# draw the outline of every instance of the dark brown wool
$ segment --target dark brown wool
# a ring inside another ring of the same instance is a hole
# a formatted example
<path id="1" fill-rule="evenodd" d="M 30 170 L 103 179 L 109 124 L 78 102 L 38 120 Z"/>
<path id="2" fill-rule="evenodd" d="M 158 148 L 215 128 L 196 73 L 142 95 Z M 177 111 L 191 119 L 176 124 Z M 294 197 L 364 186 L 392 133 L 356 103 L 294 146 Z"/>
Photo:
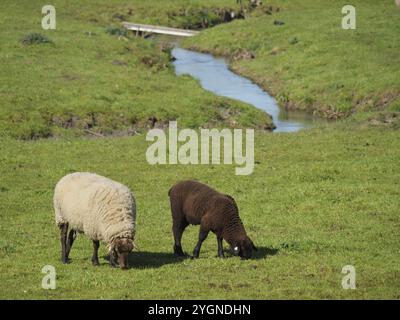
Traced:
<path id="1" fill-rule="evenodd" d="M 194 257 L 198 257 L 201 245 L 210 231 L 216 233 L 218 244 L 218 255 L 223 257 L 222 244 L 222 239 L 228 242 L 232 249 L 237 248 L 239 255 L 244 258 L 250 258 L 254 247 L 253 243 L 247 235 L 242 222 L 239 216 L 237 204 L 231 196 L 223 194 L 200 182 L 190 180 L 180 182 L 173 186 L 169 191 L 170 200 L 173 222 L 173 231 L 175 242 L 174 249 L 175 255 L 183 255 L 181 243 L 182 234 L 184 230 L 189 224 L 200 225 L 199 240 L 193 252 Z"/>

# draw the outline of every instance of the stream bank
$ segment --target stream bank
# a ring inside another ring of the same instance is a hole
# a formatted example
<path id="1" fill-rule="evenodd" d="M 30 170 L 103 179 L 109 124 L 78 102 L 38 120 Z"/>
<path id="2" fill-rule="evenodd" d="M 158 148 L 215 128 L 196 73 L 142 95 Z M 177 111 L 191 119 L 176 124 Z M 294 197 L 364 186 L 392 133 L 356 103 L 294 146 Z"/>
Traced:
<path id="1" fill-rule="evenodd" d="M 296 132 L 300 130 L 312 127 L 315 122 L 319 122 L 320 120 L 305 112 L 283 111 L 278 105 L 274 98 L 257 85 L 250 80 L 246 78 L 236 74 L 230 70 L 228 64 L 225 59 L 212 56 L 213 55 L 188 50 L 175 46 L 171 53 L 175 60 L 173 63 L 177 75 L 187 74 L 199 80 L 202 87 L 207 90 L 217 95 L 226 97 L 244 102 L 263 110 L 272 116 L 276 128 L 273 132 Z"/>

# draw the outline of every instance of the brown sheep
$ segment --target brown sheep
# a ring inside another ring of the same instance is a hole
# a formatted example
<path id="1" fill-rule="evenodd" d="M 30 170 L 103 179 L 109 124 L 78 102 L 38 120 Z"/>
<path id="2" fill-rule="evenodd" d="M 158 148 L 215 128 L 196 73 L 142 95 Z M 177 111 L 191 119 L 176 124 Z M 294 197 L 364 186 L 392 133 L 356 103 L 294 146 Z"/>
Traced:
<path id="1" fill-rule="evenodd" d="M 198 259 L 201 246 L 210 231 L 214 232 L 217 236 L 218 250 L 218 257 L 224 257 L 223 251 L 222 240 L 226 240 L 233 250 L 243 259 L 251 258 L 253 251 L 256 249 L 252 241 L 247 235 L 244 227 L 238 213 L 238 208 L 234 199 L 230 195 L 223 194 L 200 182 L 188 180 L 180 182 L 173 186 L 169 191 L 170 200 L 173 222 L 173 231 L 175 243 L 174 248 L 175 255 L 180 256 L 184 255 L 181 244 L 182 233 L 189 224 L 196 225 L 200 225 L 199 238 L 198 242 L 193 251 L 193 257 Z"/>

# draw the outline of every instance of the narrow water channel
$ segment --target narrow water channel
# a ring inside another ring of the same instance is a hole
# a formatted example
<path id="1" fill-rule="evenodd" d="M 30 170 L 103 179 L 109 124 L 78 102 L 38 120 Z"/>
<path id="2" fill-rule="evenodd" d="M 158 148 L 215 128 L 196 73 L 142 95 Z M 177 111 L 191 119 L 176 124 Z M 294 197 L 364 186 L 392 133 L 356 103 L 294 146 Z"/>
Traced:
<path id="1" fill-rule="evenodd" d="M 187 74 L 199 80 L 203 88 L 218 95 L 238 100 L 252 105 L 265 111 L 273 117 L 273 121 L 276 127 L 275 132 L 295 132 L 305 128 L 310 128 L 315 120 L 311 115 L 301 112 L 284 112 L 277 104 L 275 100 L 258 86 L 248 79 L 238 75 L 229 70 L 227 62 L 222 58 L 216 58 L 209 54 L 200 53 L 183 49 L 176 46 L 172 51 L 172 55 L 176 60 L 174 61 L 175 71 L 177 75 Z"/>

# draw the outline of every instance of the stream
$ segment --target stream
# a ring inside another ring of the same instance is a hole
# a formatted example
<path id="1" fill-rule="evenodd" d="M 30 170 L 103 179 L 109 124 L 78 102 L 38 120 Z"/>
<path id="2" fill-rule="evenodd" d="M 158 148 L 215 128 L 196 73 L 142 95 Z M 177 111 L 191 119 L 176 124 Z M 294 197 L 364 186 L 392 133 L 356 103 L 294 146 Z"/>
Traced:
<path id="1" fill-rule="evenodd" d="M 175 59 L 174 64 L 176 75 L 187 74 L 199 80 L 202 87 L 207 90 L 217 95 L 226 97 L 241 101 L 252 105 L 266 112 L 272 116 L 276 128 L 273 132 L 294 132 L 311 127 L 316 120 L 313 116 L 304 112 L 286 112 L 280 108 L 274 99 L 257 85 L 248 79 L 234 73 L 229 69 L 228 64 L 223 58 L 217 58 L 211 55 L 187 50 L 177 47 L 172 50 L 172 54 Z"/>

